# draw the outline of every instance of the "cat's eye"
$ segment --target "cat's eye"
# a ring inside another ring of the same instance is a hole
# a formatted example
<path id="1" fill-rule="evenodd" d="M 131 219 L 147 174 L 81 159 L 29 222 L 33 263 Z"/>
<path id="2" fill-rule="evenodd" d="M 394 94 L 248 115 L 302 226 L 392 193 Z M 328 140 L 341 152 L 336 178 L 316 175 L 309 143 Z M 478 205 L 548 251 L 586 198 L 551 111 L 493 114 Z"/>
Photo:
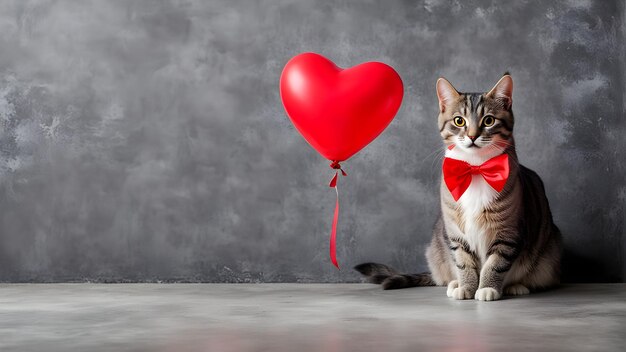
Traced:
<path id="1" fill-rule="evenodd" d="M 466 125 L 465 119 L 459 116 L 455 117 L 454 116 L 453 123 L 458 127 L 462 127 Z"/>
<path id="2" fill-rule="evenodd" d="M 483 126 L 488 127 L 493 126 L 495 122 L 495 118 L 492 116 L 485 116 L 482 121 Z"/>

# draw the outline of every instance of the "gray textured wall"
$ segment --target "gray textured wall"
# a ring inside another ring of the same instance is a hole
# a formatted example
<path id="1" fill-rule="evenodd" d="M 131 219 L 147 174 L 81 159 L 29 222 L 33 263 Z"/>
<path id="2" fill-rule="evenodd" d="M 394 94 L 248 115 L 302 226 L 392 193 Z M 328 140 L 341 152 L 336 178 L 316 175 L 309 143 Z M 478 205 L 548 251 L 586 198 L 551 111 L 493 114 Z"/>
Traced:
<path id="1" fill-rule="evenodd" d="M 625 197 L 624 4 L 620 1 L 474 1 L 168 1 L 1 1 L 0 7 L 0 281 L 126 280 L 241 281 L 355 281 L 358 277 L 349 270 L 336 271 L 327 259 L 328 233 L 335 193 L 326 185 L 332 173 L 327 162 L 306 144 L 285 116 L 279 99 L 278 78 L 287 59 L 303 51 L 317 51 L 344 67 L 378 59 L 395 67 L 405 82 L 405 102 L 395 120 L 378 139 L 344 165 L 350 175 L 339 184 L 342 200 L 338 253 L 343 268 L 371 259 L 409 270 L 426 270 L 423 254 L 437 211 L 440 139 L 436 128 L 437 107 L 434 84 L 438 76 L 448 77 L 461 91 L 488 90 L 505 70 L 510 70 L 515 81 L 514 108 L 517 118 L 516 133 L 521 161 L 543 176 L 556 221 L 565 235 L 567 281 L 621 281 L 626 275 Z"/>

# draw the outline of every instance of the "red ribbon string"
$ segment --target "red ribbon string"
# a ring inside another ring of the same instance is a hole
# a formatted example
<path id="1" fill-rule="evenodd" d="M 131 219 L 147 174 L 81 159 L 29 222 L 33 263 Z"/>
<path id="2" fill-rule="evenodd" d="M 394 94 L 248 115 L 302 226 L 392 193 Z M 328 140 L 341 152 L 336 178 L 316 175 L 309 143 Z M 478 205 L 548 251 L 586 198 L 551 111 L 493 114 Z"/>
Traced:
<path id="1" fill-rule="evenodd" d="M 330 237 L 330 258 L 333 265 L 339 269 L 339 267 L 336 256 L 336 232 L 338 219 L 339 209 L 339 198 L 336 186 L 335 189 L 337 196 L 333 219 L 331 232 Z"/>
<path id="2" fill-rule="evenodd" d="M 337 185 L 339 170 L 344 177 L 348 175 L 341 167 L 338 161 L 333 161 L 330 165 L 331 168 L 338 170 L 330 181 L 329 185 L 331 188 L 335 188 L 336 194 L 336 202 L 331 230 L 330 239 L 330 255 L 331 261 L 336 268 L 339 269 L 339 267 L 336 256 L 336 233 L 338 220 L 339 210 L 339 198 Z"/>

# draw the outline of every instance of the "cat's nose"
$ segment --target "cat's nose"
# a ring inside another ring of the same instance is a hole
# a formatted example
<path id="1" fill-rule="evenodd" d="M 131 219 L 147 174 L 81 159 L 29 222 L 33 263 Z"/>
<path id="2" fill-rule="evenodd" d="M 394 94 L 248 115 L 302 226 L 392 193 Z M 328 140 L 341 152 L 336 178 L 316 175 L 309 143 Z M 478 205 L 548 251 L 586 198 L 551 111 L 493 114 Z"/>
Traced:
<path id="1" fill-rule="evenodd" d="M 468 134 L 468 137 L 472 142 L 476 140 L 477 136 L 469 136 Z"/>

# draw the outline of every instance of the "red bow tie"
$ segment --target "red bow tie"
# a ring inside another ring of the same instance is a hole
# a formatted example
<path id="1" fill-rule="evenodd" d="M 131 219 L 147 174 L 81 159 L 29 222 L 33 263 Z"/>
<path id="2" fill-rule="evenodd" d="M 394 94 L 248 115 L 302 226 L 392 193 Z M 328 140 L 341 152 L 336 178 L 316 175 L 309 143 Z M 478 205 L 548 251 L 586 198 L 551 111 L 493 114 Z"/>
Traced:
<path id="1" fill-rule="evenodd" d="M 491 187 L 498 192 L 502 191 L 507 181 L 509 174 L 508 154 L 502 154 L 488 160 L 479 166 L 474 166 L 464 161 L 445 157 L 443 164 L 443 172 L 444 180 L 455 201 L 457 201 L 469 187 L 472 180 L 472 175 L 480 174 Z"/>

